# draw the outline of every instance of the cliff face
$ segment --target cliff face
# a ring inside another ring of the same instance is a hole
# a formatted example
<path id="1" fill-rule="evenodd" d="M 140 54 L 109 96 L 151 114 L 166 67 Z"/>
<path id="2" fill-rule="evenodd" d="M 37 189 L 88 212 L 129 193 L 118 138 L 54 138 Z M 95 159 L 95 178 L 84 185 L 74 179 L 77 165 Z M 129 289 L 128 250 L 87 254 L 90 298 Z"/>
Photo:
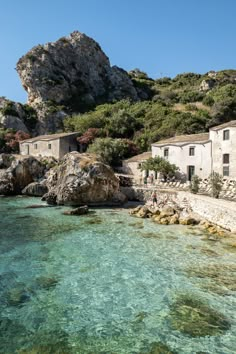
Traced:
<path id="1" fill-rule="evenodd" d="M 19 75 L 23 86 L 28 94 L 28 104 L 33 106 L 39 113 L 39 119 L 43 125 L 43 129 L 47 131 L 48 127 L 46 116 L 49 116 L 50 122 L 50 115 L 54 117 L 55 113 L 62 112 L 64 106 L 71 112 L 80 112 L 101 103 L 110 102 L 124 98 L 129 98 L 133 100 L 138 100 L 138 95 L 128 74 L 123 70 L 117 67 L 111 67 L 109 60 L 100 47 L 94 40 L 79 32 L 74 32 L 67 37 L 64 37 L 55 42 L 37 46 L 30 50 L 27 54 L 20 58 L 17 64 L 17 71 Z M 59 120 L 63 120 L 63 114 L 59 114 Z M 59 128 L 57 123 L 54 128 Z"/>

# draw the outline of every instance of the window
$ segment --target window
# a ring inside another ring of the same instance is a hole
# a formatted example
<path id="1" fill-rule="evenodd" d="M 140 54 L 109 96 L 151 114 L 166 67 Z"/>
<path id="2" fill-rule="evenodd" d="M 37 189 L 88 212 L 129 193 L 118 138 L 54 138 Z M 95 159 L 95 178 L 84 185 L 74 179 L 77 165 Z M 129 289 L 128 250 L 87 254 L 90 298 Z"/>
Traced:
<path id="1" fill-rule="evenodd" d="M 229 160 L 230 156 L 229 154 L 223 154 L 223 164 L 229 164 Z"/>
<path id="2" fill-rule="evenodd" d="M 229 176 L 229 166 L 227 165 L 225 166 L 223 166 L 223 176 Z"/>
<path id="3" fill-rule="evenodd" d="M 169 154 L 169 148 L 165 148 L 164 151 L 164 157 L 167 158 L 168 158 Z"/>
<path id="4" fill-rule="evenodd" d="M 37 149 L 37 144 L 34 144 L 34 149 Z"/>
<path id="5" fill-rule="evenodd" d="M 230 136 L 230 131 L 228 130 L 224 130 L 223 133 L 223 140 L 229 140 Z"/>
<path id="6" fill-rule="evenodd" d="M 51 149 L 51 144 L 48 144 L 48 149 Z"/>
<path id="7" fill-rule="evenodd" d="M 195 147 L 190 147 L 189 150 L 189 156 L 194 156 L 195 154 Z"/>

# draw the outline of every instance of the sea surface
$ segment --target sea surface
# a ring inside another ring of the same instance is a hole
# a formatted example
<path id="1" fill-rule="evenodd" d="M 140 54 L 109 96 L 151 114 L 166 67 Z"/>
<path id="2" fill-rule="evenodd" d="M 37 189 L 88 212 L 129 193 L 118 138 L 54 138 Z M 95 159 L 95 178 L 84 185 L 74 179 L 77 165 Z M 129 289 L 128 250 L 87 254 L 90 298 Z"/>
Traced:
<path id="1" fill-rule="evenodd" d="M 45 204 L 36 198 L 15 197 L 13 198 L 0 198 L 0 353 L 35 354 L 51 353 L 108 354 L 136 354 L 194 353 L 231 354 L 236 352 L 236 248 L 228 246 L 219 239 L 210 237 L 195 227 L 157 225 L 148 219 L 142 220 L 129 216 L 126 209 L 93 209 L 88 216 L 67 216 L 61 214 L 67 207 L 26 208 L 33 204 Z"/>

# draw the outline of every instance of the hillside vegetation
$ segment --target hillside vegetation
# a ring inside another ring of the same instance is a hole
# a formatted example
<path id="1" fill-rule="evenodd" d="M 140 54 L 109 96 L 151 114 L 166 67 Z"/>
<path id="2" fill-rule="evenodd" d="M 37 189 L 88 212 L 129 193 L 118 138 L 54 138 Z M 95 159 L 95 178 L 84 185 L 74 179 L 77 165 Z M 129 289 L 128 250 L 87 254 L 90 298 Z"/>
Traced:
<path id="1" fill-rule="evenodd" d="M 95 139 L 99 139 L 101 145 L 102 138 L 123 139 L 131 141 L 133 145 L 130 154 L 149 150 L 152 143 L 171 136 L 182 134 L 191 134 L 209 131 L 209 127 L 226 122 L 230 120 L 236 119 L 236 70 L 226 70 L 218 72 L 210 72 L 204 75 L 192 73 L 185 73 L 178 75 L 174 78 L 165 77 L 155 80 L 151 79 L 145 73 L 137 69 L 128 73 L 136 88 L 145 94 L 145 100 L 136 102 L 128 100 L 123 100 L 108 104 L 99 105 L 93 110 L 83 114 L 74 115 L 65 120 L 65 131 L 77 131 L 81 133 L 81 141 L 87 146 L 91 144 L 96 144 L 90 147 L 93 151 L 96 150 L 95 146 L 99 146 Z"/>

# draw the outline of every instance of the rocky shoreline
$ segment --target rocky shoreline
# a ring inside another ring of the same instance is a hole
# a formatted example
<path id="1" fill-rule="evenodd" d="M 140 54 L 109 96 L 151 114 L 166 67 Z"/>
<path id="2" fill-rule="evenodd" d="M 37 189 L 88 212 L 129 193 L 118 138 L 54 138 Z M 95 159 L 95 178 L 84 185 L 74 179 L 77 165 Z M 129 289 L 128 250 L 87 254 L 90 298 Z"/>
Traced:
<path id="1" fill-rule="evenodd" d="M 98 160 L 96 156 L 91 154 L 81 154 L 77 152 L 72 152 L 65 155 L 59 162 L 53 158 L 49 158 L 15 155 L 8 155 L 4 154 L 0 155 L 1 174 L 0 175 L 0 195 L 17 195 L 21 194 L 31 196 L 42 197 L 49 205 L 64 205 L 79 206 L 83 205 L 104 206 L 121 205 L 128 200 L 125 195 L 119 191 L 119 180 L 115 175 L 112 168 Z"/>
<path id="2" fill-rule="evenodd" d="M 172 201 L 172 203 L 169 202 L 166 204 L 161 200 L 157 206 L 152 206 L 147 204 L 143 205 L 139 205 L 129 211 L 129 215 L 139 218 L 149 218 L 154 222 L 161 225 L 177 225 L 177 224 L 189 226 L 197 226 L 211 235 L 208 240 L 215 240 L 219 237 L 229 237 L 233 234 L 201 217 L 197 214 L 193 212 L 191 208 L 185 208 Z"/>

